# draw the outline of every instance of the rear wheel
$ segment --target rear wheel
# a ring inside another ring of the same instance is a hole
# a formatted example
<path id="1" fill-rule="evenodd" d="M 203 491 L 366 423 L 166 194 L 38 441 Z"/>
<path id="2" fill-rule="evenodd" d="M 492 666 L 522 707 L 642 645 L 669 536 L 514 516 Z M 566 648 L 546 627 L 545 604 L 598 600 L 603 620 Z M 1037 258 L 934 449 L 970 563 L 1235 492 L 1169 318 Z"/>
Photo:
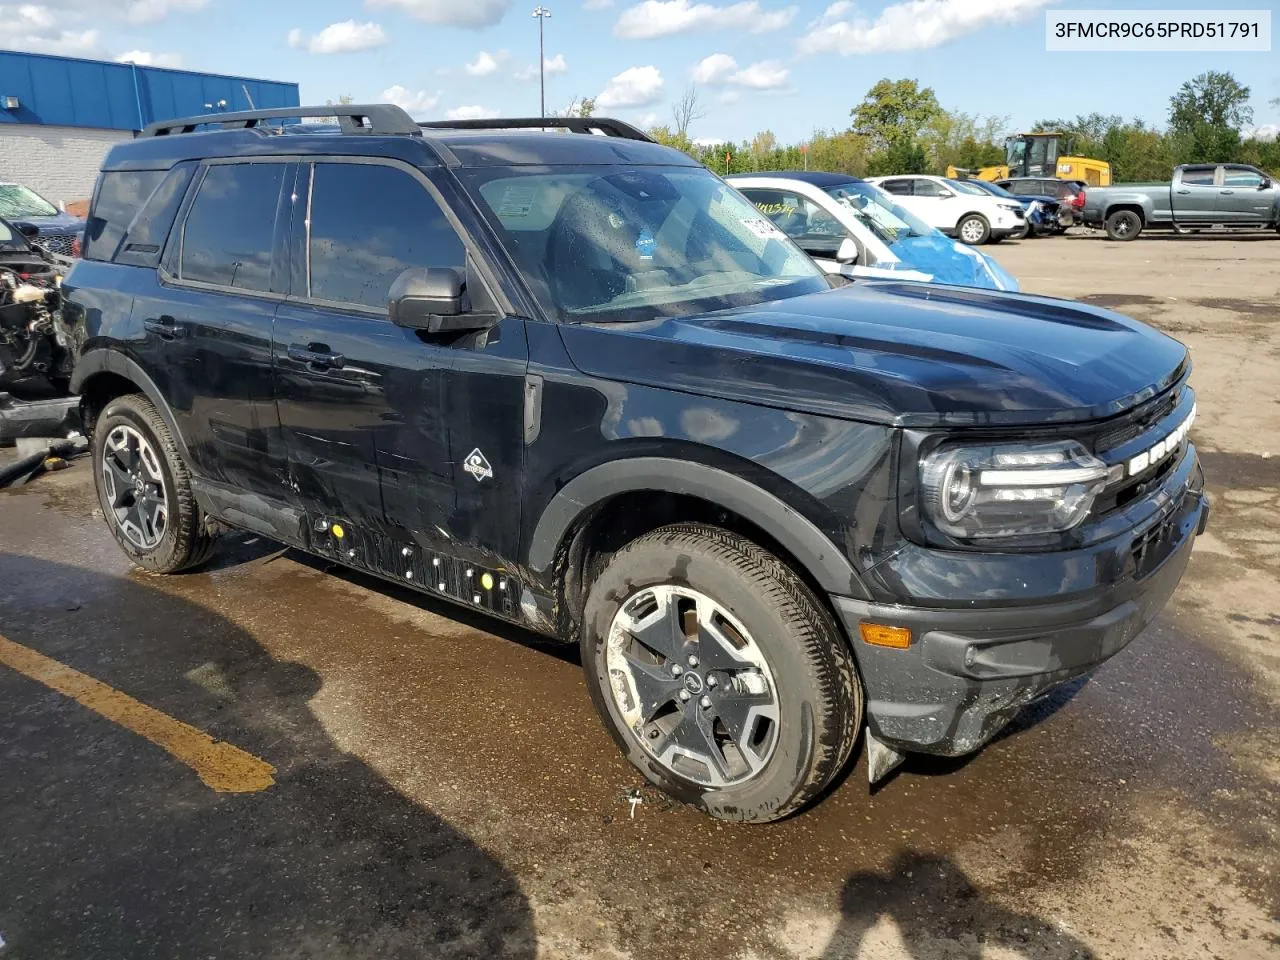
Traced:
<path id="1" fill-rule="evenodd" d="M 1121 210 L 1113 213 L 1106 220 L 1105 227 L 1108 238 L 1114 241 L 1130 241 L 1136 239 L 1141 232 L 1143 227 L 1142 218 L 1132 210 Z"/>
<path id="2" fill-rule="evenodd" d="M 988 222 L 983 216 L 976 214 L 970 214 L 962 218 L 957 225 L 957 235 L 962 242 L 969 245 L 981 245 L 987 243 L 990 238 L 990 226 Z"/>
<path id="3" fill-rule="evenodd" d="M 851 653 L 832 617 L 788 567 L 749 540 L 713 527 L 681 523 L 641 537 L 614 555 L 590 588 L 585 607 L 582 646 L 583 664 L 594 703 L 623 752 L 653 784 L 721 819 L 764 823 L 787 816 L 821 794 L 851 755 L 862 721 L 862 694 Z"/>
<path id="4" fill-rule="evenodd" d="M 101 414 L 94 429 L 93 458 L 95 483 L 102 511 L 117 542 L 135 564 L 154 573 L 175 573 L 206 561 L 214 542 L 192 493 L 188 471 L 170 431 L 153 406 L 143 395 L 126 395 L 111 402 Z"/>

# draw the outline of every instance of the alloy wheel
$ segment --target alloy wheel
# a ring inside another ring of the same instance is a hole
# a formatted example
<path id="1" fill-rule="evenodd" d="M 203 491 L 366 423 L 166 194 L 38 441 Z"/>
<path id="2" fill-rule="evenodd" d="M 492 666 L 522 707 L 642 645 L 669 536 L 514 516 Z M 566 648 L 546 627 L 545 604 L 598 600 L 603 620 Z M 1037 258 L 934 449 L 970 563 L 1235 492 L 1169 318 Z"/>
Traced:
<path id="1" fill-rule="evenodd" d="M 605 654 L 608 688 L 617 710 L 646 753 L 674 775 L 711 787 L 723 787 L 749 780 L 767 765 L 776 746 L 780 713 L 775 682 L 767 660 L 743 626 L 714 599 L 684 586 L 662 585 L 642 588 L 622 605 L 611 623 Z"/>
<path id="2" fill-rule="evenodd" d="M 104 442 L 101 471 L 106 504 L 115 523 L 128 541 L 140 550 L 150 550 L 158 546 L 168 528 L 169 512 L 168 497 L 159 459 L 150 443 L 133 427 L 122 424 L 112 429 Z"/>

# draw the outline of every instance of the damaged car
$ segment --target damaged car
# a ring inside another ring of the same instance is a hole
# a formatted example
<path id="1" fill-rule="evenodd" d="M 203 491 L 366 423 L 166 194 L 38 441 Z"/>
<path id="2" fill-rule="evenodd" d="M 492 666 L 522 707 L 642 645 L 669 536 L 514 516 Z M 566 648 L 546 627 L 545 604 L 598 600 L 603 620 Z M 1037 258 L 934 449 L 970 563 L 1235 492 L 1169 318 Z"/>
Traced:
<path id="1" fill-rule="evenodd" d="M 67 262 L 30 243 L 31 228 L 0 219 L 0 391 L 27 400 L 67 395 L 73 362 L 70 345 L 61 322 L 61 284 Z"/>
<path id="2" fill-rule="evenodd" d="M 701 164 L 623 122 L 598 117 L 418 123 L 394 105 L 335 105 L 228 113 L 163 122 L 110 149 L 96 188 L 85 255 L 67 275 L 65 312 L 78 350 L 72 384 L 80 395 L 101 516 L 127 558 L 154 574 L 176 573 L 205 563 L 224 528 L 243 530 L 579 647 L 587 688 L 603 723 L 640 775 L 674 796 L 728 821 L 771 822 L 807 807 L 832 789 L 864 745 L 873 782 L 912 752 L 957 756 L 981 749 L 1033 701 L 1090 672 L 1134 642 L 1174 593 L 1210 510 L 1191 428 L 1196 412 L 1187 347 L 1148 325 L 1099 307 L 1045 297 L 930 283 L 832 278 L 751 202 Z M 498 723 L 523 724 L 521 676 L 475 656 L 476 689 L 505 684 Z M 548 770 L 578 731 L 549 728 L 539 742 Z M 282 136 L 282 120 L 336 117 L 325 129 Z M 331 643 L 369 643 L 353 629 Z M 441 711 L 457 691 L 434 691 Z"/>

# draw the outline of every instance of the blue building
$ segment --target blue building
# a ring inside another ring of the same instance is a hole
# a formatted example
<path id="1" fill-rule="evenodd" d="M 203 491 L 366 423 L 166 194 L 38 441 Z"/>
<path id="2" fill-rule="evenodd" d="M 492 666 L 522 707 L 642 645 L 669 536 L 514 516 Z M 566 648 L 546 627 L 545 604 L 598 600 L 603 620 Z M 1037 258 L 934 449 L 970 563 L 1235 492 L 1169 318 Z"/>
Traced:
<path id="1" fill-rule="evenodd" d="M 207 113 L 300 105 L 298 84 L 145 66 L 0 50 L 0 182 L 20 182 L 54 202 L 71 203 L 89 198 L 100 162 L 112 143 L 130 138 L 150 122 Z"/>

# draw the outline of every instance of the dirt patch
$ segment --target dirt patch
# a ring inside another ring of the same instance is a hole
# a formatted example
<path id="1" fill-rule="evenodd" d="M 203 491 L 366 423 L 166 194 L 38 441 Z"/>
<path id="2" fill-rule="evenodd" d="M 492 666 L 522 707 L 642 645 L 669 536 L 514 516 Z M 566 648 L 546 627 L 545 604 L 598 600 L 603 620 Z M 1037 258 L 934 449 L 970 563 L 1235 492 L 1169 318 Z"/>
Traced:
<path id="1" fill-rule="evenodd" d="M 1275 437 L 1277 450 L 1274 455 L 1236 453 L 1202 450 L 1200 456 L 1207 483 L 1231 489 L 1269 487 L 1280 486 L 1280 437 Z"/>

